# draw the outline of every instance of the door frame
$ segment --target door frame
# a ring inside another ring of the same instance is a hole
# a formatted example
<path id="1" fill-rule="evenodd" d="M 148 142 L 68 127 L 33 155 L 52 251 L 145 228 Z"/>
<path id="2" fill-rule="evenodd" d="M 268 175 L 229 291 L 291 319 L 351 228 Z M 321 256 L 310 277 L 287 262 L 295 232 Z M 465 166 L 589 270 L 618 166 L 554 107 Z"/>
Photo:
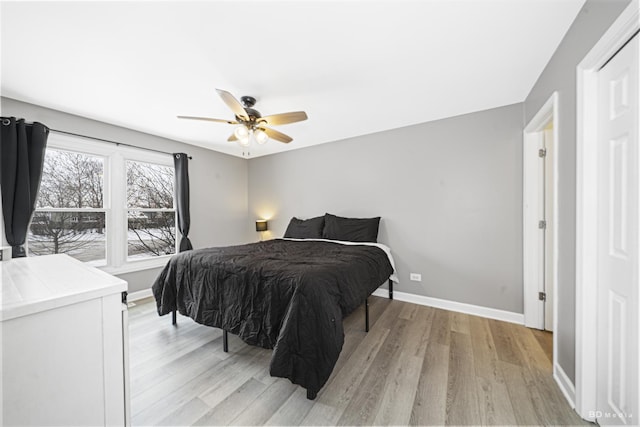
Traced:
<path id="1" fill-rule="evenodd" d="M 576 411 L 583 418 L 590 421 L 595 421 L 596 399 L 596 355 L 597 305 L 597 213 L 598 199 L 593 189 L 597 188 L 598 176 L 597 126 L 598 110 L 598 71 L 640 29 L 640 0 L 632 0 L 631 2 L 577 67 L 577 91 L 576 204 L 576 358 L 575 384 L 576 388 Z"/>
<path id="2" fill-rule="evenodd" d="M 540 175 L 539 158 L 531 151 L 536 151 L 545 128 L 549 123 L 553 123 L 553 137 L 554 143 L 552 157 L 553 178 L 552 213 L 550 219 L 554 226 L 551 235 L 553 251 L 551 262 L 553 270 L 550 286 L 554 295 L 553 304 L 553 330 L 557 331 L 558 234 L 559 230 L 558 217 L 558 149 L 561 143 L 558 130 L 560 125 L 558 112 L 559 96 L 557 90 L 549 98 L 527 125 L 523 132 L 523 276 L 524 318 L 525 326 L 544 330 L 544 305 L 538 298 L 538 292 L 544 291 L 544 259 L 541 260 L 539 254 L 544 252 L 544 241 L 539 238 L 538 229 L 533 225 L 539 222 L 540 199 L 538 184 L 541 179 Z M 557 333 L 553 333 L 553 356 L 554 376 L 557 363 Z"/>

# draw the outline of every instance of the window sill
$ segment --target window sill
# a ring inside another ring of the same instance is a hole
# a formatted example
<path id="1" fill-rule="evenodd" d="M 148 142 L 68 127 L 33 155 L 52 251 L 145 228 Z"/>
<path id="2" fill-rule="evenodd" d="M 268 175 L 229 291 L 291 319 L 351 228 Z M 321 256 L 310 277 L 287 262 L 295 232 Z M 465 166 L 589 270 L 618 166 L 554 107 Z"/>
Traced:
<path id="1" fill-rule="evenodd" d="M 115 275 L 130 273 L 152 269 L 164 267 L 169 260 L 174 255 L 165 255 L 163 256 L 155 257 L 151 259 L 138 260 L 130 261 L 123 265 L 118 267 L 104 266 L 98 268 L 107 273 Z"/>

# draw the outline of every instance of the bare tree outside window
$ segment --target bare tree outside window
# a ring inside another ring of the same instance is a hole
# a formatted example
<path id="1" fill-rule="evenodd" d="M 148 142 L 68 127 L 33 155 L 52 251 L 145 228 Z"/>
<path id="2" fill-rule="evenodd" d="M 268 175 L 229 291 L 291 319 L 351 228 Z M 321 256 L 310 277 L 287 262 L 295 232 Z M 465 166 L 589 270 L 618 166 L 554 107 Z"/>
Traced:
<path id="1" fill-rule="evenodd" d="M 174 169 L 169 166 L 133 161 L 126 161 L 127 179 L 128 235 L 128 259 L 166 255 L 175 253 L 176 239 L 175 212 L 173 201 L 174 187 Z"/>
<path id="2" fill-rule="evenodd" d="M 47 148 L 41 184 L 35 212 L 31 222 L 28 239 L 29 256 L 64 253 L 94 265 L 106 265 L 107 236 L 113 233 L 106 230 L 107 210 L 104 204 L 104 181 L 105 157 L 53 148 Z M 131 260 L 172 254 L 176 252 L 176 215 L 173 202 L 174 170 L 171 166 L 128 160 L 126 164 L 127 240 L 127 259 Z"/>
<path id="3" fill-rule="evenodd" d="M 36 211 L 32 219 L 28 241 L 29 255 L 40 255 L 65 253 L 82 261 L 91 261 L 98 264 L 106 262 L 105 212 L 103 202 L 103 185 L 104 158 L 75 152 L 52 149 L 47 149 L 39 195 L 36 206 Z"/>

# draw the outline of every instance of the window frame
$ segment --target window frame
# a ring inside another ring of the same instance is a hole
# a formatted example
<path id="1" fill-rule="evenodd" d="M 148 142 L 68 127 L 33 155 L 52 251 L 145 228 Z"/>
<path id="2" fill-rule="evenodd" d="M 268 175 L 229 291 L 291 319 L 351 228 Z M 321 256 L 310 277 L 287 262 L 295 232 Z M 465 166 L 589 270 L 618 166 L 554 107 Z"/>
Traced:
<path id="1" fill-rule="evenodd" d="M 144 149 L 91 140 L 76 136 L 52 133 L 49 137 L 47 148 L 71 151 L 104 158 L 103 183 L 103 208 L 99 210 L 105 212 L 106 238 L 106 265 L 96 266 L 100 269 L 111 274 L 121 274 L 155 268 L 164 266 L 172 254 L 148 257 L 141 259 L 128 259 L 127 238 L 128 228 L 127 213 L 128 209 L 127 200 L 126 164 L 128 160 L 168 166 L 175 170 L 172 154 L 167 154 L 149 151 Z M 181 234 L 178 228 L 176 202 L 174 188 L 173 201 L 173 209 L 167 209 L 174 212 L 176 234 L 175 253 L 178 253 Z"/>
<path id="2" fill-rule="evenodd" d="M 133 263 L 150 259 L 155 259 L 161 257 L 170 257 L 179 251 L 178 245 L 179 240 L 178 235 L 179 231 L 177 225 L 177 214 L 175 194 L 175 169 L 172 155 L 170 155 L 171 163 L 170 165 L 154 161 L 135 159 L 130 157 L 126 157 L 123 162 L 124 166 L 125 182 L 124 194 L 125 216 L 125 226 L 128 231 L 128 212 L 132 211 L 141 212 L 174 212 L 174 220 L 175 234 L 176 238 L 174 244 L 174 254 L 154 256 L 150 257 L 135 259 L 130 259 L 128 252 L 128 242 L 125 240 L 125 258 L 127 263 Z M 127 199 L 127 162 L 131 161 L 148 164 L 165 166 L 169 166 L 173 169 L 174 185 L 174 190 L 172 194 L 172 208 L 149 208 L 129 207 Z"/>

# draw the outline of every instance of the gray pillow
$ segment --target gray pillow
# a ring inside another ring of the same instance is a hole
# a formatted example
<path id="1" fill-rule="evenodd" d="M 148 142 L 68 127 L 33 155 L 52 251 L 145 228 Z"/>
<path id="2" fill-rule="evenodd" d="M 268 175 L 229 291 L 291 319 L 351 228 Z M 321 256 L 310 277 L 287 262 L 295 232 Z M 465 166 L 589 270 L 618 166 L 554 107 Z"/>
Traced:
<path id="1" fill-rule="evenodd" d="M 377 238 L 379 226 L 380 217 L 368 218 L 349 218 L 341 217 L 326 213 L 325 217 L 323 233 L 323 238 L 328 239 L 355 242 L 377 242 Z"/>
<path id="2" fill-rule="evenodd" d="M 285 238 L 297 238 L 301 239 L 310 238 L 322 238 L 322 234 L 325 221 L 325 216 L 319 216 L 311 219 L 303 220 L 293 217 L 290 221 L 284 235 Z"/>

